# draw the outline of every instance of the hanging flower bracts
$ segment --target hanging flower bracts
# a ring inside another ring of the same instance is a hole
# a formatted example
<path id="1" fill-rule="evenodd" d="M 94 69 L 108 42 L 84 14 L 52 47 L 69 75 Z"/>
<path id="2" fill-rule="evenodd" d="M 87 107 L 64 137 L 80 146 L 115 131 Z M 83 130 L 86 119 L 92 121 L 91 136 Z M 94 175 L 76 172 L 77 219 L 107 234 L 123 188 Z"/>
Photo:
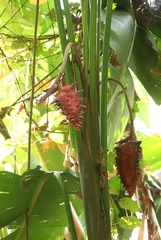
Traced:
<path id="1" fill-rule="evenodd" d="M 116 166 L 118 174 L 123 185 L 127 192 L 132 196 L 135 192 L 138 180 L 139 170 L 139 161 L 142 157 L 142 150 L 140 145 L 141 143 L 140 141 L 136 141 L 129 138 L 127 138 L 123 141 L 121 141 L 117 142 L 117 147 L 115 148 L 116 152 Z"/>
<path id="2" fill-rule="evenodd" d="M 75 53 L 75 54 L 81 75 L 82 77 L 83 75 L 83 69 L 76 46 L 72 43 L 68 43 L 65 50 L 64 55 L 64 56 L 60 71 L 59 73 L 52 84 L 46 91 L 46 92 L 41 95 L 38 100 L 39 104 L 41 104 L 45 101 L 51 96 L 54 97 L 54 100 L 52 99 L 51 103 L 53 103 L 59 107 L 62 111 L 62 114 L 64 114 L 69 122 L 76 130 L 80 130 L 82 126 L 83 120 L 83 108 L 82 101 L 79 95 L 79 92 L 75 90 L 75 87 L 76 83 L 74 83 L 70 85 L 62 86 L 61 83 L 65 73 L 65 69 L 70 49 L 72 48 Z"/>
<path id="3" fill-rule="evenodd" d="M 114 79 L 110 78 L 109 80 L 113 81 L 120 85 L 124 93 L 130 117 L 130 132 L 128 136 L 126 138 L 122 139 L 116 143 L 117 147 L 115 148 L 116 154 L 115 162 L 117 171 L 121 181 L 126 191 L 132 196 L 135 192 L 138 183 L 139 173 L 139 162 L 142 158 L 142 154 L 141 141 L 137 141 L 137 140 L 133 123 L 133 118 L 130 103 L 124 87 L 121 82 L 118 81 Z"/>
<path id="4" fill-rule="evenodd" d="M 76 130 L 80 130 L 82 126 L 83 120 L 83 106 L 81 102 L 81 100 L 79 96 L 79 92 L 77 91 L 75 91 L 75 84 L 71 84 L 71 85 L 64 86 L 60 86 L 59 89 L 59 93 L 53 102 L 54 103 L 61 109 L 63 114 L 65 115 L 67 119 L 73 126 Z"/>

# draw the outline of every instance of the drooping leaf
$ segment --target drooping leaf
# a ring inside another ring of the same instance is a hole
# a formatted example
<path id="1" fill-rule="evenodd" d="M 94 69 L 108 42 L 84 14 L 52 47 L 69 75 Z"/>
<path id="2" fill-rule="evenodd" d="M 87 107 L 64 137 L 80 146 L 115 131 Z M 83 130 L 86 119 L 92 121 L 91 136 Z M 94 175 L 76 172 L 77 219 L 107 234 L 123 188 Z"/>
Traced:
<path id="1" fill-rule="evenodd" d="M 115 55 L 116 58 L 119 65 L 119 69 L 116 65 L 114 70 L 112 67 L 110 70 L 110 76 L 114 77 L 119 79 L 121 75 L 122 71 L 126 71 L 129 54 L 131 50 L 131 48 L 133 44 L 133 38 L 135 34 L 135 23 L 133 18 L 131 14 L 125 11 L 119 10 L 114 10 L 112 16 L 111 27 L 110 46 Z M 101 16 L 102 25 L 101 32 L 101 36 L 103 39 L 104 27 L 105 17 L 105 13 L 106 12 L 102 11 Z"/>
<path id="2" fill-rule="evenodd" d="M 127 63 L 128 57 L 130 51 L 133 38 L 135 31 L 135 23 L 133 18 L 131 14 L 125 11 L 117 10 L 113 12 L 111 26 L 111 31 L 110 46 L 117 55 L 120 63 L 121 71 L 121 73 L 123 69 L 125 64 Z"/>
<path id="3" fill-rule="evenodd" d="M 15 240 L 19 233 L 21 227 L 23 228 L 23 223 L 25 220 L 25 214 L 28 208 L 29 211 L 36 197 L 36 201 L 34 205 L 30 216 L 29 217 L 29 237 L 34 240 L 36 235 L 40 239 L 50 239 L 54 236 L 58 236 L 61 235 L 65 226 L 68 226 L 68 223 L 64 206 L 64 200 L 63 193 L 60 187 L 59 183 L 53 173 L 46 173 L 36 168 L 28 171 L 21 176 L 12 173 L 6 172 L 0 172 L 0 227 L 3 227 L 7 225 L 12 228 L 17 229 L 17 231 L 8 236 L 6 239 L 13 239 Z M 76 176 L 68 172 L 64 173 L 61 173 L 62 177 L 62 181 L 65 182 L 66 190 L 71 193 L 75 192 L 80 191 L 79 180 Z M 37 192 L 39 185 L 43 180 L 43 185 L 40 192 Z M 25 239 L 25 230 L 23 229 L 22 234 L 20 239 Z M 67 183 L 71 180 L 71 184 Z"/>
<path id="4" fill-rule="evenodd" d="M 154 100 L 157 104 L 161 104 L 161 93 L 160 95 L 161 89 L 161 82 L 160 78 L 161 74 L 160 68 L 158 66 L 158 54 L 148 36 L 148 33 L 141 29 L 137 28 L 136 36 L 135 39 L 134 46 L 130 62 L 130 67 L 135 74 L 141 82 L 149 94 Z"/>

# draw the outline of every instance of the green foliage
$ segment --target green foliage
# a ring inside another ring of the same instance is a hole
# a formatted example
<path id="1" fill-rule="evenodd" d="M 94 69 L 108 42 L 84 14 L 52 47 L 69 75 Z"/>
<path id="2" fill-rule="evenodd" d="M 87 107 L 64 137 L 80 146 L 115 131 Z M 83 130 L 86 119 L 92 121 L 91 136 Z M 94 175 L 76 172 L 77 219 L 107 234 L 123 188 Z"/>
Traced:
<path id="1" fill-rule="evenodd" d="M 155 101 L 157 104 L 161 104 L 160 93 L 161 86 L 160 77 L 160 69 L 159 65 L 160 63 L 158 59 L 158 53 L 155 49 L 155 42 L 154 40 L 155 36 L 148 34 L 144 31 L 140 29 L 137 29 L 133 52 L 131 59 L 131 64 L 130 66 L 131 68 L 138 78 L 141 81 L 145 88 Z"/>
<path id="2" fill-rule="evenodd" d="M 61 191 L 60 185 L 55 174 L 59 174 L 61 180 L 65 187 L 67 193 L 75 193 L 80 190 L 80 185 L 78 177 L 72 173 L 68 172 L 60 173 L 62 172 L 54 172 L 46 173 L 37 169 L 27 171 L 21 176 L 11 173 L 2 171 L 0 175 L 1 184 L 0 189 L 0 196 L 1 214 L 0 227 L 2 228 L 8 224 L 13 233 L 4 239 L 25 239 L 26 231 L 24 226 L 26 210 L 29 209 L 28 215 L 29 219 L 30 238 L 34 239 L 35 235 L 41 239 L 50 239 L 54 238 L 58 236 L 63 236 L 64 232 L 64 227 L 68 225 L 67 218 L 65 218 L 65 213 L 64 192 Z M 71 200 L 73 201 L 77 201 L 77 197 L 72 197 Z"/>
<path id="3" fill-rule="evenodd" d="M 122 138 L 129 119 L 129 112 L 124 94 L 118 84 L 107 80 L 113 78 L 119 81 L 124 85 L 131 107 L 133 106 L 136 97 L 134 92 L 141 88 L 136 84 L 134 74 L 149 94 L 157 104 L 161 104 L 160 58 L 161 46 L 160 20 L 156 15 L 156 21 L 148 23 L 148 27 L 144 29 L 136 26 L 135 18 L 131 13 L 132 9 L 130 0 L 118 1 L 97 1 L 84 1 L 80 3 L 70 3 L 66 0 L 60 1 L 56 0 L 36 1 L 16 0 L 10 1 L 4 0 L 0 7 L 1 16 L 0 21 L 0 64 L 1 68 L 0 79 L 1 96 L 0 101 L 0 231 L 0 239 L 12 240 L 27 239 L 27 235 L 32 239 L 53 239 L 64 238 L 64 227 L 69 227 L 73 240 L 77 239 L 69 202 L 72 203 L 89 239 L 110 239 L 116 235 L 123 239 L 126 234 L 129 236 L 134 228 L 141 226 L 141 221 L 137 219 L 135 212 L 139 212 L 137 203 L 125 195 L 125 191 L 116 173 L 114 148 L 116 142 Z M 68 58 L 61 77 L 61 83 L 66 85 L 77 82 L 76 89 L 81 90 L 80 95 L 83 99 L 84 111 L 84 125 L 80 131 L 76 131 L 66 120 L 57 107 L 52 104 L 53 96 L 51 96 L 41 105 L 39 101 L 51 84 L 54 78 L 58 75 L 68 42 L 73 42 Z M 137 135 L 142 144 L 144 160 L 140 161 L 140 169 L 146 168 L 148 175 L 160 169 L 160 135 L 153 132 L 150 136 L 140 128 Z M 136 118 L 143 122 L 149 130 L 151 122 L 149 118 L 151 114 L 148 95 L 143 91 L 139 96 L 141 100 L 134 109 Z M 109 172 L 108 183 L 104 188 L 100 187 L 100 171 Z M 156 197 L 155 205 L 160 223 L 160 201 Z M 39 1 L 37 33 L 35 37 L 35 24 L 37 5 Z M 29 122 L 31 111 L 31 103 L 33 103 L 31 126 L 31 130 L 29 133 Z M 70 169 L 78 166 L 78 158 L 80 172 L 76 174 Z M 147 178 L 150 185 L 154 185 L 159 188 L 157 184 Z M 31 149 L 29 150 L 29 136 L 31 136 Z M 37 62 L 33 64 L 33 51 Z M 100 153 L 102 147 L 104 152 Z M 30 164 L 30 169 L 26 170 Z"/>
<path id="4" fill-rule="evenodd" d="M 121 217 L 119 224 L 120 226 L 121 227 L 125 229 L 135 229 L 133 228 L 137 227 L 141 226 L 141 221 L 135 217 L 133 216 L 129 216 L 127 217 Z"/>
<path id="5" fill-rule="evenodd" d="M 139 212 L 139 208 L 136 202 L 134 202 L 131 198 L 127 197 L 124 197 L 120 199 L 119 203 L 120 207 L 125 209 L 130 210 L 131 213 L 138 212 Z"/>

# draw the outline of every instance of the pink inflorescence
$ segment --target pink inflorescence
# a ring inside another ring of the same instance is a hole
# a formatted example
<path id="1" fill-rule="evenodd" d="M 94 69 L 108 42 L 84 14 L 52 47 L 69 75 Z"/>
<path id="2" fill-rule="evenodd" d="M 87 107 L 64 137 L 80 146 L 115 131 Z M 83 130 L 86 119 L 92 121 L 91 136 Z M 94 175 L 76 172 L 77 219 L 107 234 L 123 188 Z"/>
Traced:
<path id="1" fill-rule="evenodd" d="M 62 111 L 62 112 L 66 117 L 69 122 L 73 125 L 75 129 L 80 130 L 82 126 L 83 120 L 83 107 L 81 103 L 81 100 L 79 96 L 78 92 L 75 91 L 75 84 L 71 84 L 73 85 L 61 86 L 59 87 L 60 93 L 56 98 L 54 101 L 54 102 Z"/>

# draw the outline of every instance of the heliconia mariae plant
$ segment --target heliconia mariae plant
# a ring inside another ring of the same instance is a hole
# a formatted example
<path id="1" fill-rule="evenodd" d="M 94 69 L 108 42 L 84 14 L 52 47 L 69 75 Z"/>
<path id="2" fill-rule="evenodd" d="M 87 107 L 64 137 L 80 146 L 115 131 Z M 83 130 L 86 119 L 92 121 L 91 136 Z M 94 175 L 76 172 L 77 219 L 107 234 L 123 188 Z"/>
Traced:
<path id="1" fill-rule="evenodd" d="M 160 36 L 158 12 L 157 7 L 148 13 L 147 5 L 142 0 L 137 3 L 128 1 L 82 1 L 74 11 L 67 0 L 59 1 L 43 1 L 38 0 L 20 4 L 14 1 L 11 10 L 7 1 L 5 10 L 2 15 L 7 13 L 7 20 L 11 12 L 15 10 L 14 15 L 9 21 L 14 27 L 10 32 L 6 20 L 2 33 L 3 37 L 14 38 L 13 48 L 18 55 L 20 46 L 23 50 L 28 46 L 29 53 L 17 59 L 17 66 L 24 59 L 23 63 L 20 67 L 20 78 L 16 79 L 22 94 L 9 105 L 1 109 L 1 125 L 0 132 L 9 143 L 10 135 L 8 131 L 8 118 L 13 125 L 12 111 L 18 103 L 20 107 L 16 113 L 16 119 L 26 116 L 25 122 L 30 122 L 26 132 L 28 137 L 27 157 L 22 156 L 24 145 L 20 149 L 21 157 L 26 159 L 27 167 L 18 174 L 5 171 L 0 173 L 1 183 L 0 188 L 2 212 L 0 222 L 1 227 L 9 226 L 16 229 L 7 235 L 6 228 L 2 229 L 2 239 L 29 239 L 34 237 L 47 239 L 61 237 L 76 239 L 88 238 L 90 240 L 96 239 L 129 238 L 134 227 L 140 227 L 140 234 L 147 232 L 152 236 L 159 239 L 159 228 L 147 182 L 144 179 L 144 172 L 139 165 L 142 154 L 141 148 L 142 144 L 134 130 L 131 109 L 134 103 L 135 93 L 132 70 L 143 84 L 156 103 L 161 104 L 160 91 L 160 45 L 156 43 L 155 38 L 160 42 Z M 63 171 L 59 165 L 63 166 L 61 153 L 55 150 L 59 146 L 69 163 L 67 170 Z M 10 60 L 11 53 L 6 51 L 7 47 L 2 52 L 2 61 L 7 61 L 7 67 L 11 64 Z M 66 147 L 58 142 L 58 135 L 63 136 L 66 141 Z M 135 212 L 143 212 L 142 225 Z M 48 36 L 53 27 L 56 31 L 52 40 Z M 13 135 L 15 151 L 19 143 Z M 129 117 L 131 126 L 124 133 Z M 140 199 L 133 200 L 136 190 L 139 195 Z M 31 23 L 31 29 L 29 23 L 24 30 L 22 25 L 27 21 Z M 149 230 L 145 228 L 147 219 L 150 219 Z M 77 173 L 73 173 L 72 166 L 76 165 Z M 14 196 L 11 201 L 14 207 L 10 207 L 10 195 Z M 83 215 L 80 219 L 76 216 L 76 212 Z M 55 54 L 54 58 L 49 57 L 49 53 Z M 41 165 L 42 170 L 38 167 L 31 169 L 36 165 Z M 64 235 L 64 226 L 68 227 Z M 118 170 L 120 181 L 115 171 Z M 22 32 L 26 38 L 21 39 Z M 50 155 L 45 153 L 50 149 Z M 18 41 L 19 48 L 15 48 Z M 24 128 L 21 128 L 24 137 Z M 16 65 L 16 59 L 12 67 Z M 53 45 L 53 38 L 56 39 Z M 19 30 L 21 34 L 17 36 Z M 19 166 L 16 161 L 15 166 Z M 120 182 L 124 185 L 123 189 Z M 35 25 L 33 30 L 33 21 Z M 45 63 L 42 59 L 46 59 Z"/>

